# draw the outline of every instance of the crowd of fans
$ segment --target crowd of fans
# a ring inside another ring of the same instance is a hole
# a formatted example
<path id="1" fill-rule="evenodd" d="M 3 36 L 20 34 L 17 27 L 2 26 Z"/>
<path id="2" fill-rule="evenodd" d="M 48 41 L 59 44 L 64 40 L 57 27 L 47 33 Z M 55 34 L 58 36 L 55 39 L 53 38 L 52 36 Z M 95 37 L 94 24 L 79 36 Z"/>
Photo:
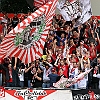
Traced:
<path id="1" fill-rule="evenodd" d="M 54 88 L 52 83 L 55 83 L 60 80 L 61 77 L 69 78 L 73 78 L 78 76 L 81 73 L 86 71 L 91 68 L 93 68 L 93 70 L 81 80 L 70 87 L 68 88 L 75 89 L 91 89 L 89 88 L 96 89 L 100 88 L 100 38 L 100 21 L 95 17 L 96 18 L 91 18 L 86 22 L 82 25 L 79 25 L 77 28 L 73 27 L 74 23 L 70 21 L 65 21 L 62 17 L 62 16 L 58 14 L 53 17 L 53 19 L 52 24 L 48 33 L 48 34 L 44 48 L 43 56 L 40 58 L 36 58 L 36 60 L 26 65 L 21 62 L 18 58 L 10 57 L 4 58 L 3 61 L 0 66 L 1 72 L 3 76 L 2 80 L 3 78 L 2 86 L 13 87 L 20 87 L 25 88 L 23 87 L 34 88 Z M 28 16 L 24 16 L 24 13 L 19 19 L 15 13 L 14 18 L 10 19 L 5 14 L 4 19 L 4 20 L 1 21 L 0 26 L 0 40 L 2 43 L 2 40 L 9 31 L 14 28 L 17 24 L 26 18 Z"/>

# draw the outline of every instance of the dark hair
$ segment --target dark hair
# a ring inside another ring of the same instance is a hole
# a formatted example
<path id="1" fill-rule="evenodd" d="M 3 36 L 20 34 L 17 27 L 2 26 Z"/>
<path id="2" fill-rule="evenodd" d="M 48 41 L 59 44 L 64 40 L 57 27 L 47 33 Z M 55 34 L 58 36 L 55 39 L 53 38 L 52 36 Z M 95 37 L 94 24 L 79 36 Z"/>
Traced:
<path id="1" fill-rule="evenodd" d="M 42 71 L 43 71 L 41 67 L 39 66 L 38 68 Z"/>
<path id="2" fill-rule="evenodd" d="M 24 63 L 20 63 L 19 66 L 19 68 L 24 69 L 25 67 Z"/>
<path id="3" fill-rule="evenodd" d="M 76 54 L 76 50 L 74 50 L 73 49 L 72 54 Z"/>
<path id="4" fill-rule="evenodd" d="M 45 66 L 49 66 L 49 65 L 45 63 Z"/>
<path id="5" fill-rule="evenodd" d="M 72 32 L 76 31 L 78 34 L 78 28 L 74 28 L 72 31 Z"/>
<path id="6" fill-rule="evenodd" d="M 43 60 L 43 58 L 39 58 L 39 61 L 42 62 Z"/>

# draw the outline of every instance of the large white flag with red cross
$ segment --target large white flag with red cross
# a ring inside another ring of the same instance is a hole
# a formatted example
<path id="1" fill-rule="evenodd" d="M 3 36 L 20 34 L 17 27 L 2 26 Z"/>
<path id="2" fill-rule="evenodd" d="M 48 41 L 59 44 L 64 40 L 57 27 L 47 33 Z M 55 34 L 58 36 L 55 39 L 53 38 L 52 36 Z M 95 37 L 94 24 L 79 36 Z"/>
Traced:
<path id="1" fill-rule="evenodd" d="M 15 57 L 19 58 L 22 62 L 26 64 L 29 63 L 30 63 L 35 60 L 36 57 L 41 57 L 43 54 L 44 45 L 47 37 L 50 26 L 52 22 L 53 15 L 55 14 L 55 11 L 57 0 L 52 1 L 54 2 L 49 2 L 44 5 L 37 10 L 33 13 L 20 23 L 13 29 L 7 34 L 0 45 L 0 59 L 1 59 L 8 56 Z"/>

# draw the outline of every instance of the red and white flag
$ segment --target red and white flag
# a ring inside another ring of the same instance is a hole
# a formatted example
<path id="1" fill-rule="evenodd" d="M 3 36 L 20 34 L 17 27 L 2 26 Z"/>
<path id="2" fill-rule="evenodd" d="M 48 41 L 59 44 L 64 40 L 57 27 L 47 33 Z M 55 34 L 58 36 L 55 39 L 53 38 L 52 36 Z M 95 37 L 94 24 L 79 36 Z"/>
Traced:
<path id="1" fill-rule="evenodd" d="M 40 58 L 43 54 L 44 45 L 48 34 L 49 28 L 50 30 L 50 24 L 51 26 L 53 16 L 55 13 L 55 11 L 57 0 L 52 1 L 54 2 L 49 2 L 44 5 L 33 13 L 20 23 L 12 30 L 6 35 L 0 45 L 0 59 L 1 59 L 8 56 L 15 57 L 19 58 L 22 62 L 26 64 L 29 63 L 30 63 L 35 60 L 36 57 L 38 57 Z"/>
<path id="2" fill-rule="evenodd" d="M 68 97 L 68 100 L 73 100 L 72 97 L 72 92 L 69 90 L 56 90 L 52 89 L 44 90 L 33 90 L 35 89 L 30 90 L 26 89 L 22 89 L 18 90 L 16 87 L 16 89 L 10 90 L 6 89 L 8 90 L 4 89 L 5 90 L 0 92 L 3 94 L 6 94 L 2 96 L 1 95 L 0 100 L 11 100 L 9 99 L 14 100 L 66 100 L 66 97 Z"/>
<path id="3" fill-rule="evenodd" d="M 39 8 L 48 2 L 52 0 L 34 0 L 34 6 L 37 8 Z"/>
<path id="4" fill-rule="evenodd" d="M 91 67 L 91 69 L 84 72 L 80 74 L 76 77 L 68 79 L 68 78 L 61 77 L 61 79 L 57 82 L 53 84 L 54 87 L 59 88 L 66 88 L 71 86 L 81 80 L 89 73 L 91 73 L 89 72 L 93 69 Z"/>

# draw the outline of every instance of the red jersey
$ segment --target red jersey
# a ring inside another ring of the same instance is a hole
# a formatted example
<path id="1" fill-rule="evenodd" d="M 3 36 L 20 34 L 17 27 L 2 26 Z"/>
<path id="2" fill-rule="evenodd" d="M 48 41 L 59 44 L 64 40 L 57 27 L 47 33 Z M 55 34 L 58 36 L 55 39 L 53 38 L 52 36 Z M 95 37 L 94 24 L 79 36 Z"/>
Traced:
<path id="1" fill-rule="evenodd" d="M 0 35 L 3 31 L 3 27 L 0 23 Z"/>
<path id="2" fill-rule="evenodd" d="M 12 69 L 9 69 L 9 73 L 10 79 L 6 82 L 12 82 Z"/>
<path id="3" fill-rule="evenodd" d="M 95 57 L 96 59 L 96 48 L 89 47 L 90 55 L 92 61 Z"/>
<path id="4" fill-rule="evenodd" d="M 76 45 L 72 45 L 74 46 L 70 47 L 69 52 L 69 54 L 72 54 L 73 51 L 76 50 Z"/>
<path id="5" fill-rule="evenodd" d="M 66 77 L 67 79 L 68 77 L 68 72 L 69 74 L 68 70 L 69 72 L 69 66 L 67 65 L 62 66 L 58 65 L 58 71 L 61 67 L 64 71 L 63 73 Z M 59 76 L 59 71 L 58 74 Z"/>

